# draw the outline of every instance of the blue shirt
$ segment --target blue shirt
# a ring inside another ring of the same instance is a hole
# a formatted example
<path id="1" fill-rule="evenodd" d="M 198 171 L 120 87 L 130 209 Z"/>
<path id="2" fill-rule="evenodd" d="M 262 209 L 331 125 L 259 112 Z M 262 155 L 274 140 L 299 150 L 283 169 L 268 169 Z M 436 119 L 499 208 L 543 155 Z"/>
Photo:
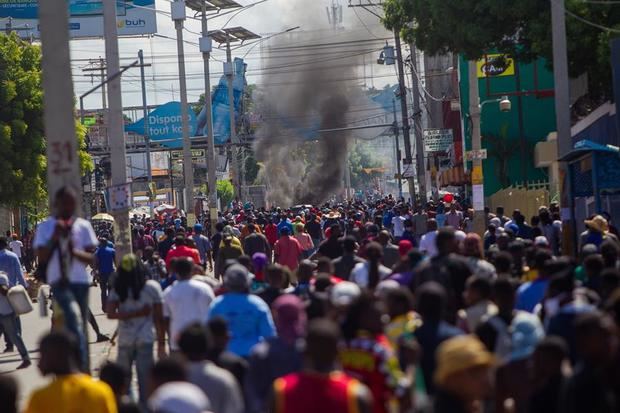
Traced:
<path id="1" fill-rule="evenodd" d="M 8 276 L 9 282 L 9 286 L 12 287 L 18 284 L 20 284 L 27 287 L 26 281 L 25 281 L 19 259 L 16 254 L 5 249 L 0 251 L 0 271 L 6 272 Z"/>
<path id="2" fill-rule="evenodd" d="M 526 311 L 532 313 L 536 305 L 542 301 L 545 295 L 549 281 L 548 279 L 538 279 L 532 282 L 528 282 L 520 286 L 517 291 L 517 297 L 515 307 L 518 310 Z"/>
<path id="3" fill-rule="evenodd" d="M 291 222 L 287 219 L 283 220 L 282 219 L 278 225 L 277 224 L 278 235 L 280 235 L 283 228 L 288 228 L 289 230 L 289 234 L 292 235 L 293 235 L 293 226 Z"/>
<path id="4" fill-rule="evenodd" d="M 270 309 L 266 303 L 259 297 L 252 295 L 236 293 L 227 293 L 216 298 L 209 309 L 208 319 L 212 319 L 216 317 L 221 317 L 227 321 L 229 331 L 231 338 L 228 346 L 228 350 L 242 357 L 248 356 L 253 346 L 267 338 L 276 336 L 276 332 Z"/>
<path id="5" fill-rule="evenodd" d="M 109 244 L 104 247 L 98 247 L 95 253 L 97 259 L 99 271 L 100 275 L 104 276 L 108 276 L 114 272 L 115 252 L 114 248 L 110 247 Z"/>

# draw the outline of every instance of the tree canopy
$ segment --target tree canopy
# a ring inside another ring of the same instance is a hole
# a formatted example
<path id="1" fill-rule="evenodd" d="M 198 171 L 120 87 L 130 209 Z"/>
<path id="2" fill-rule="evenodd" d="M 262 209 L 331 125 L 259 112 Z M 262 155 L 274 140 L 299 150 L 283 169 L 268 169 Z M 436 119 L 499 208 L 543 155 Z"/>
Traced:
<path id="1" fill-rule="evenodd" d="M 463 54 L 469 59 L 480 58 L 485 52 L 495 50 L 512 55 L 525 62 L 537 57 L 545 57 L 551 66 L 552 59 L 551 6 L 560 0 L 522 0 L 517 3 L 510 0 L 385 0 L 384 5 L 385 15 L 383 22 L 386 28 L 399 30 L 406 41 L 415 43 L 418 48 L 429 54 L 439 54 L 447 52 Z M 585 2 L 581 0 L 565 0 L 567 9 L 567 38 L 570 75 L 575 77 L 588 72 L 590 85 L 590 94 L 595 97 L 608 98 L 611 91 L 611 77 L 609 51 L 609 39 L 620 35 L 620 6 L 600 2 Z"/>
<path id="2" fill-rule="evenodd" d="M 41 53 L 39 47 L 23 41 L 15 34 L 0 36 L 0 204 L 11 206 L 32 206 L 46 201 L 46 166 L 43 112 L 43 95 L 41 73 Z M 80 151 L 79 156 L 82 173 L 92 170 L 92 161 L 85 150 L 85 128 L 78 124 L 76 131 Z"/>

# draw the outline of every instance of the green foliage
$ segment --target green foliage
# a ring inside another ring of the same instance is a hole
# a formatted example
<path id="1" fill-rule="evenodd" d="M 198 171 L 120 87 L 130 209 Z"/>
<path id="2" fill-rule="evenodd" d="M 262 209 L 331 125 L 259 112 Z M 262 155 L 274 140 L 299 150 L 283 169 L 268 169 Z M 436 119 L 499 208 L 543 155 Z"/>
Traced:
<path id="1" fill-rule="evenodd" d="M 430 54 L 450 52 L 462 54 L 469 59 L 479 58 L 486 51 L 495 50 L 515 56 L 522 61 L 528 61 L 538 57 L 543 57 L 552 62 L 551 3 L 558 0 L 521 0 L 517 5 L 512 0 L 386 0 L 384 4 L 385 16 L 383 23 L 389 30 L 398 29 L 406 42 L 414 42 L 418 48 Z M 594 97 L 606 98 L 611 92 L 611 77 L 609 61 L 609 41 L 612 33 L 590 26 L 567 14 L 567 38 L 570 74 L 575 77 L 587 71 L 590 82 L 590 94 Z M 566 7 L 569 12 L 596 24 L 615 29 L 620 29 L 620 9 L 611 4 L 589 3 L 579 0 L 566 0 Z"/>
<path id="2" fill-rule="evenodd" d="M 351 184 L 353 188 L 359 189 L 366 188 L 370 186 L 374 178 L 381 175 L 381 173 L 374 171 L 368 173 L 363 170 L 366 169 L 380 168 L 383 166 L 381 161 L 369 150 L 364 146 L 359 144 L 354 146 L 353 150 L 349 153 L 349 166 L 351 169 Z"/>
<path id="3" fill-rule="evenodd" d="M 41 73 L 41 53 L 39 47 L 23 41 L 14 34 L 0 36 L 0 204 L 12 207 L 25 206 L 32 209 L 43 206 L 47 200 L 46 183 L 46 166 L 43 112 L 43 97 Z M 89 155 L 85 152 L 85 129 L 78 125 L 77 132 L 80 151 L 79 156 L 82 173 L 92 171 L 93 165 Z"/>
<path id="4" fill-rule="evenodd" d="M 217 180 L 217 191 L 218 197 L 221 201 L 223 205 L 227 205 L 234 200 L 234 187 L 230 180 Z"/>

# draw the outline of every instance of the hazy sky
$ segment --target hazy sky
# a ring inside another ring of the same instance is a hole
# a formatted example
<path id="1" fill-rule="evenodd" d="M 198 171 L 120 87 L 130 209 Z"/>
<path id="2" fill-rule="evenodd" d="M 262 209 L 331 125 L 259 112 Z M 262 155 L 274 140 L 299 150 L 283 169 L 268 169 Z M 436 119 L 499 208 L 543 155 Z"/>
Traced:
<path id="1" fill-rule="evenodd" d="M 209 24 L 209 30 L 220 28 L 225 24 L 229 27 L 243 26 L 252 31 L 264 35 L 278 32 L 300 25 L 300 31 L 318 31 L 321 42 L 338 42 L 340 38 L 365 40 L 387 38 L 391 35 L 384 30 L 376 17 L 362 9 L 353 9 L 346 6 L 347 0 L 340 0 L 343 5 L 343 29 L 335 34 L 329 27 L 326 8 L 333 0 L 269 0 L 240 13 L 228 22 L 232 14 L 212 19 Z M 148 97 L 149 104 L 160 104 L 172 100 L 179 100 L 178 69 L 175 40 L 154 37 L 142 38 L 120 39 L 119 44 L 122 64 L 127 64 L 136 58 L 139 49 L 143 49 L 147 62 L 154 66 L 146 69 Z M 89 65 L 88 59 L 97 59 L 104 56 L 104 45 L 102 40 L 74 40 L 71 45 L 72 52 L 75 93 L 79 96 L 99 81 L 97 77 L 92 78 L 81 70 Z M 204 87 L 202 58 L 197 46 L 185 44 L 189 102 L 196 101 Z M 394 67 L 380 67 L 375 63 L 378 53 L 374 51 L 365 56 L 366 68 L 360 67 L 359 72 L 367 75 L 366 85 L 371 85 L 370 76 L 371 70 L 375 77 L 373 84 L 378 87 L 395 82 Z M 123 104 L 128 107 L 141 105 L 139 69 L 131 69 L 123 77 Z M 271 43 L 267 41 L 249 51 L 246 61 L 248 65 L 248 83 L 261 83 L 261 48 L 267 48 Z M 158 34 L 176 39 L 174 25 L 168 16 L 158 13 Z M 222 74 L 222 64 L 219 60 L 225 60 L 225 51 L 216 50 L 211 61 L 212 84 L 216 84 Z M 200 22 L 188 19 L 185 25 L 186 29 L 183 34 L 186 41 L 197 43 Z M 101 94 L 94 94 L 85 99 L 85 107 L 90 108 L 101 108 Z M 168 0 L 157 0 L 157 9 L 169 13 L 170 5 Z M 233 52 L 233 57 L 242 56 L 249 50 L 245 47 Z M 243 5 L 252 4 L 254 0 L 236 0 Z M 380 49 L 382 41 L 378 40 L 372 46 Z M 303 45 L 303 40 L 294 43 Z"/>

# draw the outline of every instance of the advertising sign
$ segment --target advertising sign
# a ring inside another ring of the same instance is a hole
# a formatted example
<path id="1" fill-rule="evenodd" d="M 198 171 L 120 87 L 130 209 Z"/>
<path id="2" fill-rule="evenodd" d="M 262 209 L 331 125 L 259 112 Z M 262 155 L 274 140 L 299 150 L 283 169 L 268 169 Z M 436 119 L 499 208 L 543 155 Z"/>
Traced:
<path id="1" fill-rule="evenodd" d="M 477 74 L 478 78 L 492 77 L 511 76 L 515 74 L 514 60 L 506 55 L 498 54 L 487 54 L 477 61 Z"/>
<path id="2" fill-rule="evenodd" d="M 117 19 L 118 35 L 123 36 L 153 34 L 157 32 L 156 21 L 155 0 L 116 0 L 117 6 Z M 103 0 L 67 0 L 70 16 L 69 29 L 71 38 L 103 37 Z M 11 28 L 23 37 L 39 37 L 38 6 L 39 0 L 0 0 L 0 19 L 12 18 Z"/>
<path id="3" fill-rule="evenodd" d="M 181 102 L 168 102 L 149 113 L 149 136 L 152 142 L 157 143 L 159 140 L 163 146 L 174 148 L 181 148 L 183 143 L 181 107 Z M 144 136 L 145 132 L 144 118 L 137 122 L 125 127 L 125 131 L 135 133 Z M 188 118 L 190 132 L 196 129 L 197 121 L 193 111 L 190 107 L 188 110 L 189 120 Z"/>
<path id="4" fill-rule="evenodd" d="M 483 149 L 479 150 L 475 150 L 467 151 L 466 154 L 465 159 L 468 161 L 480 160 L 484 160 L 487 159 L 488 155 L 487 153 L 487 149 Z"/>
<path id="5" fill-rule="evenodd" d="M 429 153 L 436 152 L 443 152 L 447 151 L 454 142 L 453 133 L 452 129 L 424 129 L 423 133 L 424 147 L 425 152 Z"/>

